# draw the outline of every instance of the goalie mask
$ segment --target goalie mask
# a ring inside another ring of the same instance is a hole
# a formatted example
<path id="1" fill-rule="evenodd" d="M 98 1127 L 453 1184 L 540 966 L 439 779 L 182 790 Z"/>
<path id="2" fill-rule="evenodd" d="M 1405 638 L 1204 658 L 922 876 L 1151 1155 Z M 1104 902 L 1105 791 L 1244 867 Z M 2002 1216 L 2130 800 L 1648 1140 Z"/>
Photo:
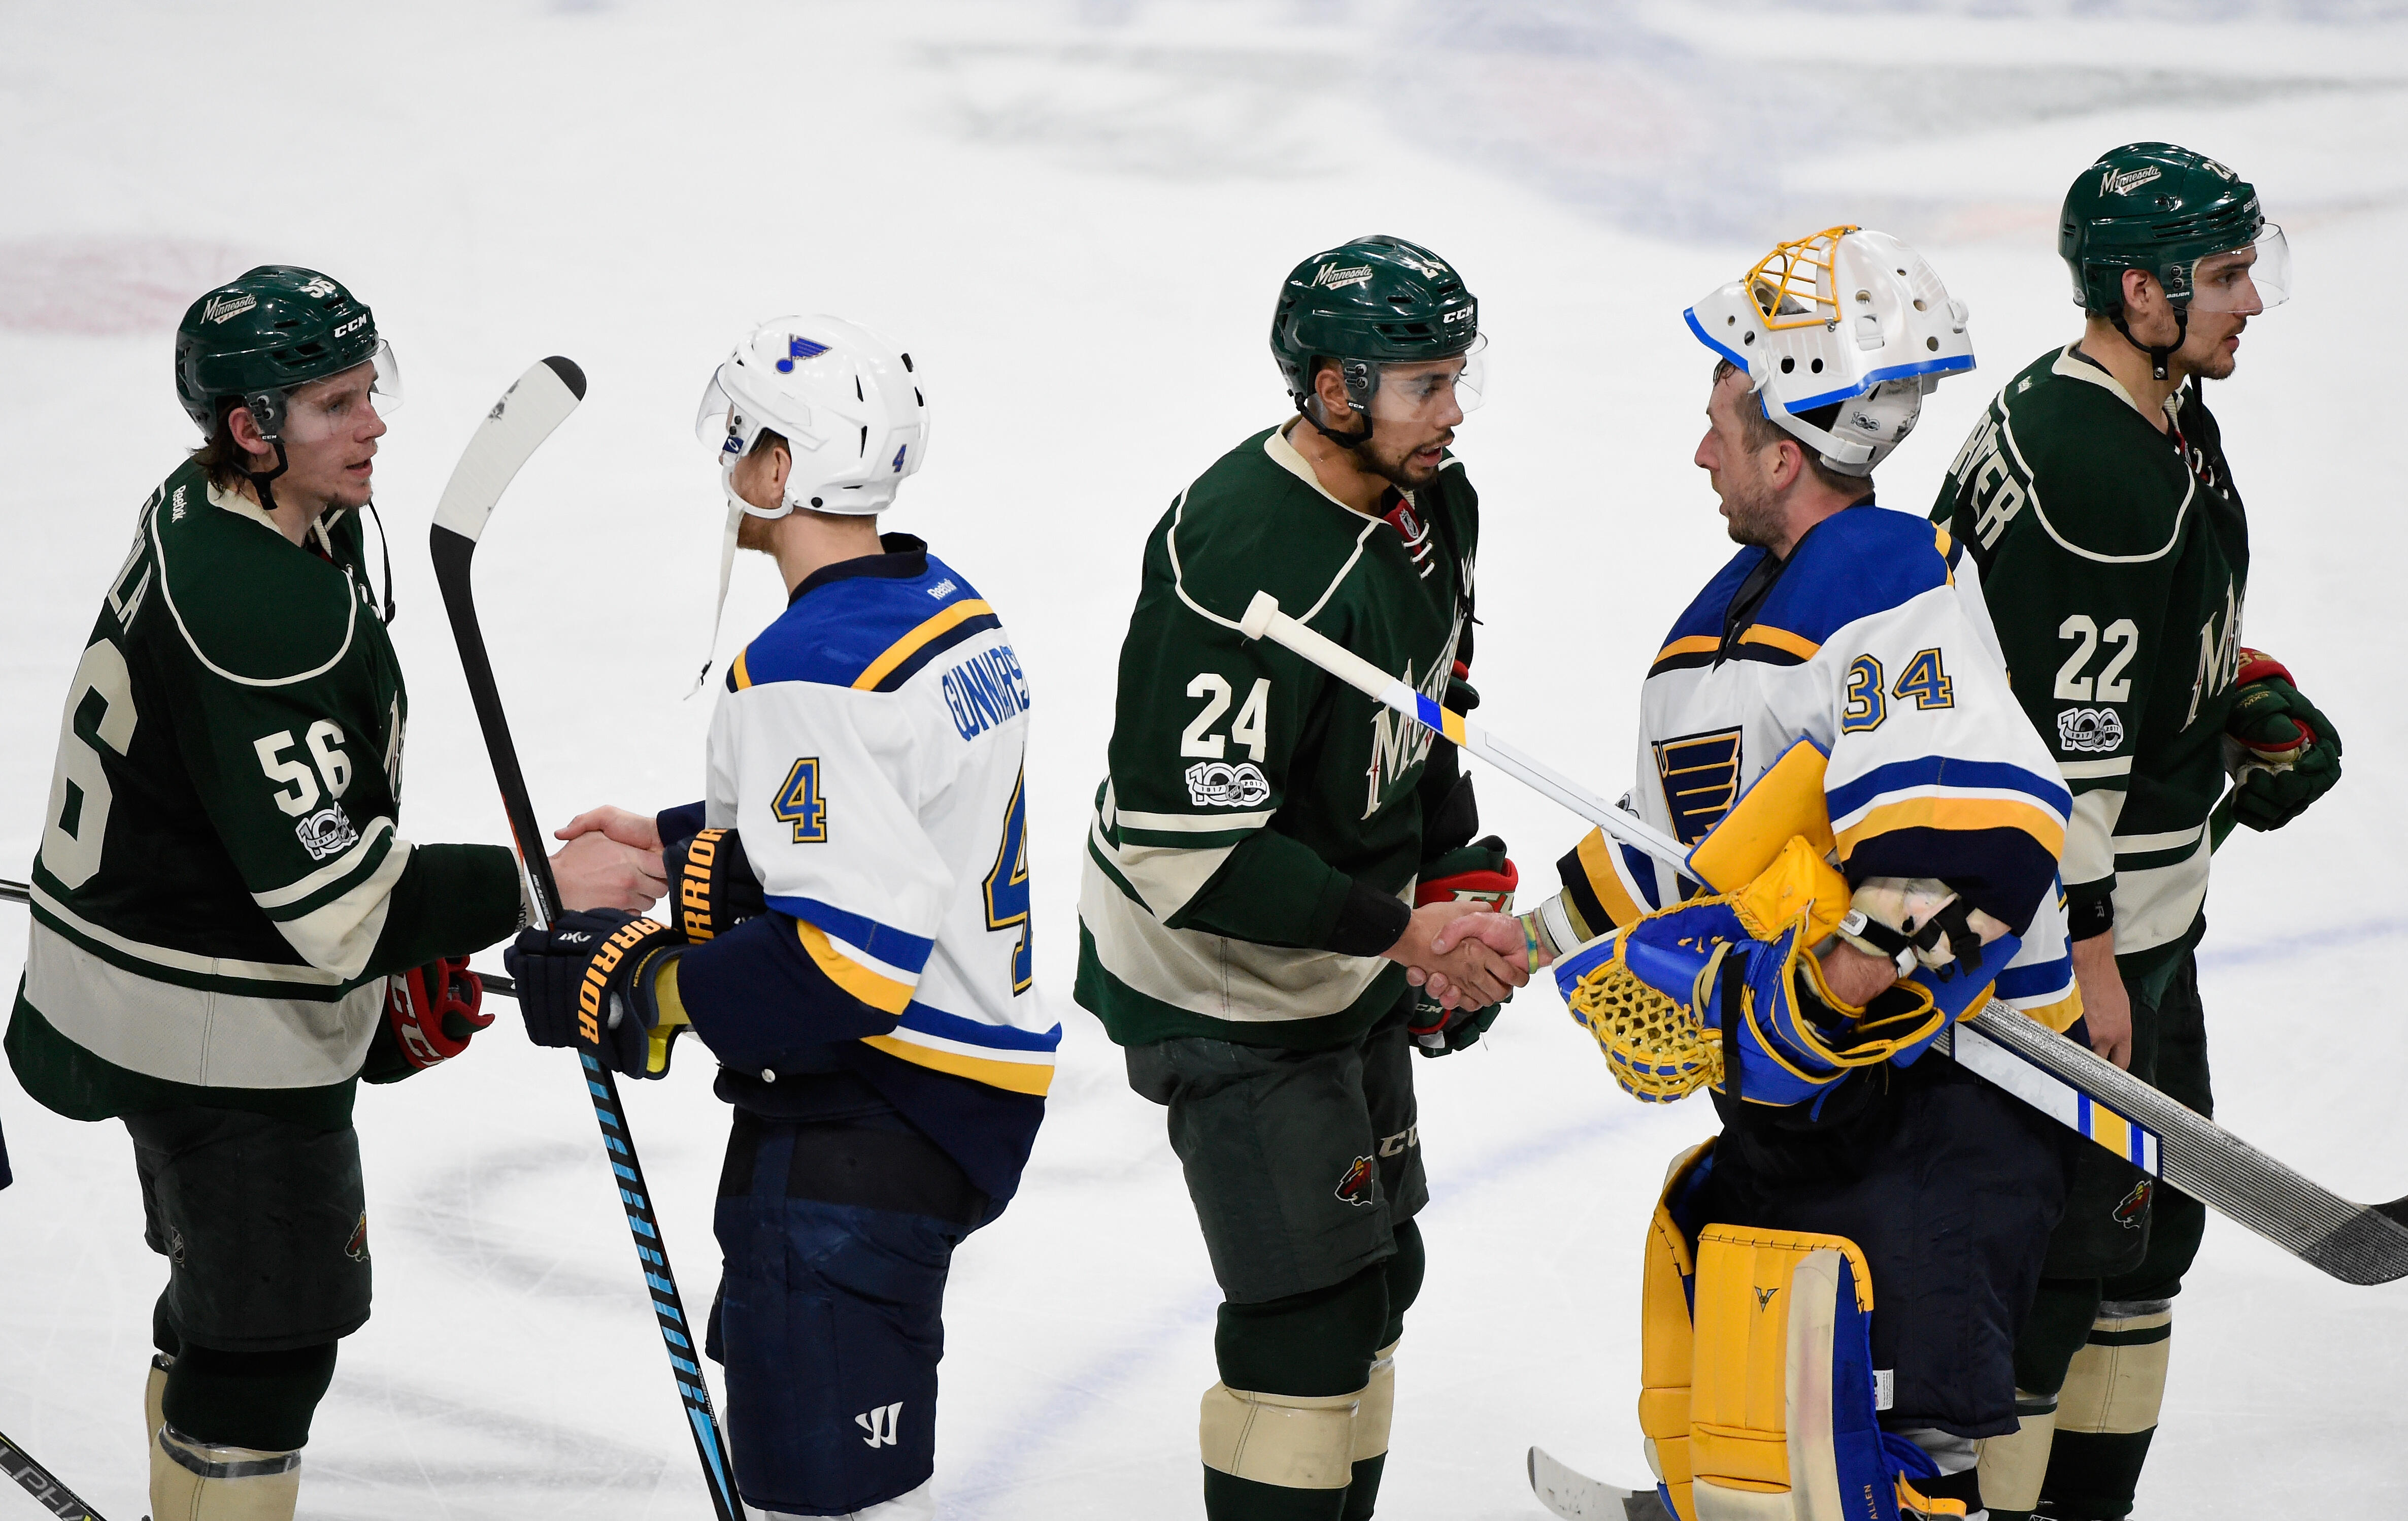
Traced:
<path id="1" fill-rule="evenodd" d="M 741 523 L 748 516 L 774 521 L 799 509 L 849 516 L 872 516 L 891 506 L 900 482 L 921 467 L 928 438 L 928 414 L 911 355 L 868 328 L 826 315 L 782 317 L 759 325 L 718 367 L 703 393 L 695 423 L 696 436 L 719 461 L 727 507 L 710 653 L 701 676 L 710 669 Z M 732 474 L 767 431 L 783 439 L 793 463 L 781 500 L 773 509 L 759 508 L 738 495 Z"/>
<path id="2" fill-rule="evenodd" d="M 1690 329 L 1711 349 L 1748 374 L 1768 419 L 1814 450 L 1829 469 L 1866 477 L 1916 425 L 1922 398 L 1946 375 L 1974 368 L 1966 304 L 1952 298 L 1930 265 L 1908 245 L 1885 233 L 1842 224 L 1776 247 L 1740 280 L 1721 287 L 1684 313 Z"/>

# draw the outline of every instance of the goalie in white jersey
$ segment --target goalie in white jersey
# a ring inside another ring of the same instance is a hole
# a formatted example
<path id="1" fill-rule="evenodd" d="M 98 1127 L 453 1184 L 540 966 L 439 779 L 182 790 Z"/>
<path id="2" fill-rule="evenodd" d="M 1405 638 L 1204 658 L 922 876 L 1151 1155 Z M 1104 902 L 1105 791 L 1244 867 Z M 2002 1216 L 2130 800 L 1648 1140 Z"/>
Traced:
<path id="1" fill-rule="evenodd" d="M 722 1064 L 715 1091 L 737 1108 L 716 1216 L 726 1268 L 706 1349 L 725 1366 L 730 1443 L 738 1490 L 756 1514 L 929 1517 L 942 1289 L 953 1248 L 1012 1196 L 1042 1112 L 1060 1029 L 1033 993 L 1023 764 L 1030 690 L 997 615 L 968 582 L 908 536 L 877 534 L 876 518 L 925 452 L 927 411 L 910 356 L 866 329 L 828 317 L 796 317 L 764 324 L 720 367 L 706 393 L 696 428 L 721 457 L 730 506 L 726 543 L 772 552 L 791 595 L 787 610 L 732 662 L 710 732 L 707 799 L 650 817 L 606 807 L 566 826 L 665 846 L 676 897 L 664 923 L 620 914 L 567 914 L 550 930 L 523 932 L 509 958 L 538 1043 L 583 1045 L 630 1076 L 663 1076 L 677 1032 L 689 1026 Z"/>
<path id="2" fill-rule="evenodd" d="M 2063 1194 L 2063 1149 L 2048 1120 L 1927 1047 L 1990 989 L 2060 1028 L 2076 1015 L 2057 870 L 2071 799 L 2009 689 L 1970 563 L 1925 519 L 1875 507 L 1870 472 L 1916 422 L 1923 394 L 1972 361 L 1965 311 L 1914 251 L 1884 235 L 1840 226 L 1786 245 L 1689 310 L 1689 326 L 1719 356 L 1696 464 L 1709 471 L 1732 538 L 1742 546 L 1673 623 L 1642 686 L 1637 782 L 1624 806 L 1686 846 L 1700 879 L 1746 886 L 1719 895 L 1595 831 L 1560 863 L 1565 890 L 1525 919 L 1537 960 L 1563 954 L 1557 979 L 1634 1096 L 1663 1102 L 1711 1083 L 1722 1135 L 1676 1159 L 1649 1234 L 1641 1414 L 1665 1504 L 1684 1518 L 1979 1514 L 1973 1442 L 2015 1429 L 2013 1347 Z"/>

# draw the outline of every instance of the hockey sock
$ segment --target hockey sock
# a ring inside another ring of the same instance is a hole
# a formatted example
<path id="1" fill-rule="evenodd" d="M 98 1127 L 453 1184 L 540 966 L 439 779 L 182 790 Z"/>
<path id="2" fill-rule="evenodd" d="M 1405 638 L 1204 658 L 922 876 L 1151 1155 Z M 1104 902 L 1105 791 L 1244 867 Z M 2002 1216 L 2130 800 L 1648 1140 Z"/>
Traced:
<path id="1" fill-rule="evenodd" d="M 1365 1270 L 1338 1284 L 1259 1304 L 1222 1306 L 1214 1343 L 1221 1381 L 1204 1395 L 1199 1429 L 1207 1516 L 1213 1521 L 1338 1521 L 1344 1514 L 1353 1477 L 1355 1413 L 1369 1382 L 1382 1330 L 1389 1320 L 1385 1262 Z"/>
<path id="2" fill-rule="evenodd" d="M 2048 1466 L 2057 1415 L 2057 1399 L 2054 1395 L 2037 1395 L 2018 1387 L 2016 1394 L 2017 1431 L 1978 1442 L 1980 1485 L 1993 1521 L 2027 1521 L 2038 1505 Z"/>
<path id="3" fill-rule="evenodd" d="M 1426 1260 L 1423 1240 L 1415 1223 L 1407 1220 L 1395 1226 L 1396 1253 L 1384 1264 L 1388 1315 L 1355 1418 L 1352 1474 L 1341 1521 L 1365 1521 L 1373 1514 L 1383 1475 L 1394 1405 L 1395 1355 L 1401 1336 L 1404 1313 L 1417 1298 L 1426 1274 Z"/>
<path id="4" fill-rule="evenodd" d="M 277 1452 L 297 1449 L 306 1443 L 314 1409 L 330 1385 L 337 1356 L 337 1343 L 329 1342 L 288 1351 L 236 1352 L 187 1343 L 166 1371 L 161 1405 L 165 1422 L 195 1442 Z"/>
<path id="5" fill-rule="evenodd" d="M 2091 1521 L 2114 1521 L 2131 1513 L 2140 1475 L 2159 1415 L 2169 1364 L 2171 1327 L 2170 1300 L 2103 1301 L 2086 1345 L 2075 1356 L 2060 1398 L 2057 1441 L 2047 1468 L 2044 1492 L 2051 1506 L 2060 1514 Z"/>
<path id="6" fill-rule="evenodd" d="M 150 1443 L 150 1499 L 154 1521 L 292 1521 L 296 1507 L 300 1460 L 298 1452 L 203 1442 L 176 1429 L 172 1423 L 164 1427 Z"/>
<path id="7" fill-rule="evenodd" d="M 147 1374 L 144 1403 L 146 1442 L 155 1438 L 165 1419 L 163 1406 L 168 1370 L 175 1358 L 162 1353 L 154 1355 Z"/>

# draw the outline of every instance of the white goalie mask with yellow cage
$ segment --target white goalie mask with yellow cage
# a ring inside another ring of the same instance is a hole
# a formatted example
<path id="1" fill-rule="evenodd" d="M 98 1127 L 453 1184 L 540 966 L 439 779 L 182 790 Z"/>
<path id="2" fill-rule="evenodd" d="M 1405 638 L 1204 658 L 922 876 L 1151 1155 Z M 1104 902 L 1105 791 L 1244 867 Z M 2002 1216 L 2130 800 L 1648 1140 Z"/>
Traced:
<path id="1" fill-rule="evenodd" d="M 1885 233 L 1842 224 L 1777 246 L 1743 275 L 1689 308 L 1684 318 L 1698 339 L 1747 374 L 1770 421 L 1816 450 L 1825 465 L 1843 474 L 1865 476 L 1903 439 L 1919 419 L 1921 399 L 1945 376 L 1975 367 L 1965 303 L 1952 297 L 1928 261 L 1904 242 Z"/>

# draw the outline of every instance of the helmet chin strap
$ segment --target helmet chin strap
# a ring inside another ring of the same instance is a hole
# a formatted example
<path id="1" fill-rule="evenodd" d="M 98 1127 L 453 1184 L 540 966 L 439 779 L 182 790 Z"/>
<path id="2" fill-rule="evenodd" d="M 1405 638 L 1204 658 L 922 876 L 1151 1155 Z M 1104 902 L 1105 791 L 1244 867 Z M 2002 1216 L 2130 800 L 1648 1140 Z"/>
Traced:
<path id="1" fill-rule="evenodd" d="M 2119 308 L 2110 318 L 2112 323 L 2128 343 L 2148 354 L 2152 362 L 2152 379 L 2160 381 L 2168 380 L 2168 363 L 2171 356 L 2181 349 L 2186 338 L 2187 318 L 2187 303 L 2172 306 L 2177 330 L 2176 339 L 2171 345 L 2156 346 L 2143 343 L 2133 336 L 2128 325 L 2124 309 Z"/>
<path id="2" fill-rule="evenodd" d="M 1326 423 L 1318 414 L 1317 398 L 1299 398 L 1299 411 L 1306 421 L 1326 438 L 1343 448 L 1358 449 L 1369 442 L 1373 433 L 1373 426 L 1366 413 L 1357 412 L 1364 420 L 1361 428 L 1349 432 L 1341 432 Z"/>
<path id="3" fill-rule="evenodd" d="M 738 493 L 732 481 L 732 468 L 723 466 L 723 486 L 729 505 L 724 524 L 712 628 L 706 658 L 685 697 L 689 698 L 703 688 L 715 661 L 717 641 L 724 621 L 724 603 L 729 589 L 741 525 L 747 515 L 772 521 L 790 515 L 796 504 L 789 496 L 778 512 L 765 512 L 749 505 Z"/>
<path id="4" fill-rule="evenodd" d="M 243 473 L 253 487 L 265 510 L 272 514 L 277 509 L 270 483 L 289 471 L 289 458 L 280 437 L 268 439 L 276 450 L 277 466 L 271 471 L 256 472 L 246 469 Z"/>

